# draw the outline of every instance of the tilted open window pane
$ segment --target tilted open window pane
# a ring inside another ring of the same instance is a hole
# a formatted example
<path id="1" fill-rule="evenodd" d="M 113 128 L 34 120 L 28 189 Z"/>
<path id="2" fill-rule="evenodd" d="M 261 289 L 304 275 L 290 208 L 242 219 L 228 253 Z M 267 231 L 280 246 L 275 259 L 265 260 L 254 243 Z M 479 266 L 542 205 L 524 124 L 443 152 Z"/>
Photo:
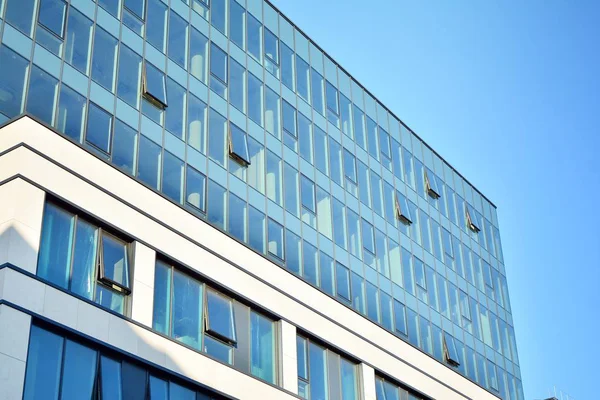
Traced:
<path id="1" fill-rule="evenodd" d="M 233 302 L 231 299 L 207 289 L 206 294 L 207 295 L 206 302 L 207 306 L 206 311 L 205 327 L 206 333 L 227 342 L 231 344 L 236 344 L 237 340 L 236 335 L 234 320 Z"/>
<path id="2" fill-rule="evenodd" d="M 144 63 L 143 96 L 153 104 L 161 109 L 167 108 L 166 82 L 166 78 L 164 73 L 155 67 L 148 63 Z"/>
<path id="3" fill-rule="evenodd" d="M 396 210 L 397 218 L 402 222 L 406 224 L 412 224 L 412 219 L 407 199 L 402 195 L 398 192 L 396 192 Z"/>
<path id="4" fill-rule="evenodd" d="M 39 17 L 38 19 L 39 23 L 59 37 L 64 39 L 64 34 L 66 15 L 66 3 L 61 0 L 41 0 L 40 5 Z"/>
<path id="5" fill-rule="evenodd" d="M 437 181 L 435 176 L 432 171 L 428 170 L 430 169 L 425 168 L 425 181 L 428 194 L 432 197 L 436 199 L 440 197 L 441 195 L 441 191 L 438 187 Z"/>
<path id="6" fill-rule="evenodd" d="M 99 267 L 100 279 L 106 283 L 114 289 L 121 291 L 129 292 L 129 274 L 128 251 L 127 244 L 112 236 L 102 231 L 101 247 L 99 261 Z"/>
<path id="7" fill-rule="evenodd" d="M 230 123 L 229 136 L 229 152 L 230 156 L 240 163 L 246 166 L 250 165 L 250 160 L 246 133 L 236 126 Z"/>
<path id="8" fill-rule="evenodd" d="M 454 339 L 448 332 L 444 332 L 444 343 L 445 357 L 447 362 L 452 365 L 456 366 L 460 365 L 460 361 L 458 353 Z"/>
<path id="9" fill-rule="evenodd" d="M 477 233 L 481 230 L 481 225 L 479 217 L 473 207 L 467 203 L 466 206 L 466 212 L 467 226 L 473 231 Z"/>

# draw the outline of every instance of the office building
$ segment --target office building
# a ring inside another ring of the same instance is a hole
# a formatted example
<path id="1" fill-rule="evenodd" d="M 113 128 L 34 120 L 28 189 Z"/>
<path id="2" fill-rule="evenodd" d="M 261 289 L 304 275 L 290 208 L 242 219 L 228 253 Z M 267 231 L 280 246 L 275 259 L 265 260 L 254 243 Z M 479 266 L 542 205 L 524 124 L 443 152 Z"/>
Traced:
<path id="1" fill-rule="evenodd" d="M 267 0 L 0 0 L 0 393 L 0 399 L 228 399 L 327 399 L 331 400 L 456 399 L 524 399 L 495 206 Z"/>

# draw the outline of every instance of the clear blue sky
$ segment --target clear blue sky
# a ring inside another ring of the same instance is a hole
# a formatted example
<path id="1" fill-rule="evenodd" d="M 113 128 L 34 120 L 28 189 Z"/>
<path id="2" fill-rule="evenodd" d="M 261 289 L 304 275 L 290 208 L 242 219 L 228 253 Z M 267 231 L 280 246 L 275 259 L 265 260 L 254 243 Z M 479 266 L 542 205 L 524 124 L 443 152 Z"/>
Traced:
<path id="1" fill-rule="evenodd" d="M 526 399 L 546 398 L 554 384 L 577 400 L 598 399 L 600 344 L 600 137 L 600 2 L 579 0 L 473 1 L 335 0 L 274 0 L 274 4 L 497 205 Z"/>

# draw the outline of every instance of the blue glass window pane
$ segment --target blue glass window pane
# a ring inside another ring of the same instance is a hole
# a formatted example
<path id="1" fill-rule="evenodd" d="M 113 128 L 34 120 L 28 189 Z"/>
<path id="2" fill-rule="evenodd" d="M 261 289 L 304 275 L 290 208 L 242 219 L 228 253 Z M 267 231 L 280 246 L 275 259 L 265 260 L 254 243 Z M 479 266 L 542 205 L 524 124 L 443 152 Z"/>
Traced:
<path id="1" fill-rule="evenodd" d="M 117 313 L 122 314 L 124 313 L 124 303 L 125 299 L 123 295 L 115 292 L 107 288 L 102 285 L 96 285 L 96 295 L 95 302 L 96 302 L 103 307 L 111 310 Z"/>
<path id="2" fill-rule="evenodd" d="M 417 313 L 409 308 L 407 308 L 407 322 L 408 320 L 407 326 L 409 341 L 415 346 L 419 347 L 419 338 L 418 321 L 418 317 Z"/>
<path id="3" fill-rule="evenodd" d="M 166 37 L 167 17 L 167 7 L 161 0 L 148 0 L 147 21 L 147 25 L 152 28 L 146 30 L 146 37 L 147 41 L 160 51 L 165 54 L 166 41 L 165 38 Z"/>
<path id="4" fill-rule="evenodd" d="M 352 304 L 355 310 L 362 314 L 366 314 L 365 287 L 365 282 L 363 278 L 359 275 L 355 273 L 352 273 L 352 300 Z"/>
<path id="5" fill-rule="evenodd" d="M 294 107 L 290 105 L 287 101 L 283 101 L 282 108 L 282 112 L 283 126 L 284 130 L 294 137 L 297 137 L 296 128 L 296 111 Z"/>
<path id="6" fill-rule="evenodd" d="M 326 83 L 327 91 L 326 93 L 327 97 L 327 108 L 329 112 L 333 114 L 333 116 L 338 117 L 339 115 L 339 111 L 338 92 L 336 88 L 332 84 L 327 81 Z M 330 117 L 330 121 L 337 125 L 337 122 L 334 123 Z M 337 118 L 332 119 L 336 122 Z"/>
<path id="7" fill-rule="evenodd" d="M 282 206 L 282 170 L 281 172 L 282 164 L 281 159 L 271 152 L 267 150 L 267 161 L 266 165 L 267 169 L 266 190 L 267 197 L 274 202 Z"/>
<path id="8" fill-rule="evenodd" d="M 330 155 L 330 159 L 331 177 L 334 182 L 343 187 L 342 176 L 342 149 L 340 144 L 330 137 L 329 144 Z"/>
<path id="9" fill-rule="evenodd" d="M 157 261 L 155 268 L 155 278 L 153 304 L 153 329 L 154 329 L 166 335 L 170 335 L 171 297 L 171 281 L 172 275 L 170 267 L 161 262 Z"/>
<path id="10" fill-rule="evenodd" d="M 226 139 L 227 137 L 227 122 L 225 118 L 211 108 L 209 116 L 209 148 L 208 150 L 210 158 L 225 168 L 227 145 Z"/>
<path id="11" fill-rule="evenodd" d="M 319 171 L 326 175 L 329 175 L 328 162 L 328 143 L 326 133 L 315 125 L 314 128 L 314 147 L 315 165 Z"/>
<path id="12" fill-rule="evenodd" d="M 118 97 L 133 107 L 139 109 L 141 76 L 142 72 L 142 58 L 128 47 L 121 45 L 120 50 L 119 69 L 117 93 Z"/>
<path id="13" fill-rule="evenodd" d="M 89 73 L 91 41 L 92 28 L 93 22 L 77 11 L 75 8 L 71 7 L 69 13 L 66 36 L 65 57 L 65 61 L 86 75 Z"/>
<path id="14" fill-rule="evenodd" d="M 230 60 L 230 66 L 229 89 L 229 98 L 230 104 L 237 108 L 237 109 L 245 113 L 245 99 L 246 95 L 245 90 L 245 71 L 244 67 L 231 58 Z M 231 0 L 232 2 L 237 4 L 235 0 Z"/>
<path id="15" fill-rule="evenodd" d="M 115 120 L 115 124 L 113 144 L 112 155 L 112 162 L 119 167 L 128 173 L 133 175 L 135 169 L 135 165 L 137 149 L 137 131 L 125 124 L 119 120 Z"/>
<path id="16" fill-rule="evenodd" d="M 122 399 L 121 386 L 121 364 L 118 362 L 102 355 L 100 365 L 101 370 L 100 375 L 101 378 L 100 387 L 103 399 L 120 400 Z"/>
<path id="17" fill-rule="evenodd" d="M 342 395 L 342 400 L 353 400 L 359 397 L 357 391 L 357 386 L 356 365 L 342 358 L 341 359 L 341 373 Z"/>
<path id="18" fill-rule="evenodd" d="M 118 40 L 112 36 L 101 28 L 97 26 L 95 30 L 93 51 L 92 70 L 92 79 L 99 84 L 113 93 L 115 82 L 116 61 Z"/>
<path id="19" fill-rule="evenodd" d="M 336 289 L 337 295 L 347 301 L 351 301 L 350 288 L 350 271 L 346 267 L 339 263 L 336 263 Z"/>
<path id="20" fill-rule="evenodd" d="M 122 387 L 123 398 L 129 400 L 147 400 L 147 389 L 148 385 L 147 378 L 147 370 L 129 362 L 122 362 L 122 380 L 127 383 Z"/>
<path id="21" fill-rule="evenodd" d="M 250 119 L 261 126 L 263 125 L 262 119 L 263 117 L 263 97 L 262 92 L 263 88 L 262 83 L 260 80 L 250 73 L 247 74 L 248 82 L 248 92 L 247 105 L 248 115 Z"/>
<path id="22" fill-rule="evenodd" d="M 357 179 L 356 166 L 355 157 L 346 149 L 344 149 L 344 169 L 345 175 L 352 183 L 357 183 Z"/>
<path id="23" fill-rule="evenodd" d="M 169 392 L 171 400 L 195 400 L 196 393 L 186 388 L 176 384 L 170 381 L 169 386 Z M 154 400 L 154 397 L 151 399 Z"/>
<path id="24" fill-rule="evenodd" d="M 207 215 L 209 222 L 225 231 L 226 224 L 225 226 L 226 217 L 225 213 L 226 209 L 226 189 L 209 179 L 208 192 L 208 208 Z"/>
<path id="25" fill-rule="evenodd" d="M 283 227 L 274 221 L 269 218 L 268 225 L 268 250 L 270 254 L 284 261 L 285 257 L 283 246 Z"/>
<path id="26" fill-rule="evenodd" d="M 222 342 L 207 335 L 204 338 L 204 351 L 211 356 L 225 363 L 230 364 L 232 363 L 232 355 L 233 353 L 231 345 Z"/>
<path id="27" fill-rule="evenodd" d="M 65 347 L 64 364 L 62 375 L 61 394 L 61 400 L 76 400 L 84 398 L 92 398 L 96 374 L 97 352 L 89 348 L 67 339 Z M 43 350 L 48 352 L 48 349 Z"/>
<path id="28" fill-rule="evenodd" d="M 170 12 L 169 24 L 168 57 L 185 69 L 187 65 L 188 34 L 187 33 L 188 26 L 187 22 L 177 15 L 174 11 Z"/>
<path id="29" fill-rule="evenodd" d="M 86 104 L 86 100 L 84 96 L 82 96 L 67 86 L 63 84 L 60 92 L 58 108 L 58 113 L 55 125 L 58 130 L 78 142 L 82 141 L 84 127 Z"/>
<path id="30" fill-rule="evenodd" d="M 275 137 L 280 138 L 281 133 L 280 128 L 280 99 L 279 95 L 268 87 L 266 87 L 265 98 L 265 127 L 267 131 L 275 136 Z M 294 149 L 293 145 L 291 148 Z"/>
<path id="31" fill-rule="evenodd" d="M 58 394 L 61 370 L 63 347 L 64 342 L 63 338 L 40 328 L 32 324 L 31 331 L 27 362 L 27 371 L 25 379 L 25 383 L 23 400 L 35 400 L 58 399 Z"/>
<path id="32" fill-rule="evenodd" d="M 245 201 L 234 195 L 230 193 L 229 200 L 229 207 L 228 230 L 231 235 L 243 242 L 247 242 L 247 234 L 246 225 L 247 215 L 246 217 L 247 209 L 247 205 Z"/>
<path id="33" fill-rule="evenodd" d="M 364 123 L 365 125 L 365 115 L 358 106 L 354 105 L 353 115 L 353 119 L 354 123 L 353 124 L 356 143 L 363 149 L 366 150 L 367 148 L 365 130 Z"/>
<path id="34" fill-rule="evenodd" d="M 159 184 L 161 157 L 161 148 L 157 145 L 142 135 L 140 139 L 138 163 L 138 169 L 137 174 L 139 179 L 147 184 L 154 189 L 158 191 Z"/>
<path id="35" fill-rule="evenodd" d="M 312 104 L 315 110 L 324 116 L 324 81 L 322 76 L 315 70 L 311 68 L 311 80 Z"/>
<path id="36" fill-rule="evenodd" d="M 367 283 L 366 287 L 367 301 L 367 314 L 368 318 L 375 322 L 380 323 L 379 310 L 379 304 L 378 291 L 376 286 L 368 282 Z"/>
<path id="37" fill-rule="evenodd" d="M 195 29 L 192 29 L 191 35 L 190 54 L 190 62 L 189 68 L 190 74 L 202 82 L 206 82 L 206 78 L 208 45 L 208 39 Z"/>
<path id="38" fill-rule="evenodd" d="M 315 189 L 314 183 L 303 175 L 301 175 L 301 184 L 302 206 L 306 209 L 310 210 L 314 213 L 316 212 Z"/>
<path id="39" fill-rule="evenodd" d="M 228 60 L 227 54 L 221 49 L 213 43 L 211 43 L 210 64 L 211 79 L 210 86 L 216 93 L 223 97 L 225 97 L 227 82 Z"/>
<path id="40" fill-rule="evenodd" d="M 382 326 L 390 331 L 394 331 L 394 314 L 392 304 L 392 299 L 389 295 L 382 291 L 380 291 L 379 294 L 381 310 L 381 322 Z"/>
<path id="41" fill-rule="evenodd" d="M 128 249 L 127 244 L 103 232 L 102 239 L 102 277 L 108 279 L 111 283 L 115 283 L 123 287 L 128 288 L 129 286 L 129 276 Z"/>
<path id="42" fill-rule="evenodd" d="M 345 96 L 340 94 L 340 108 L 341 126 L 342 130 L 348 137 L 353 138 L 352 123 L 352 114 L 351 116 L 352 109 L 352 105 L 350 101 Z"/>
<path id="43" fill-rule="evenodd" d="M 29 62 L 5 46 L 0 46 L 0 70 L 3 71 L 0 75 L 0 112 L 10 118 L 17 116 L 22 112 L 24 100 L 24 91 Z M 8 4 L 19 4 L 15 7 L 21 8 L 21 2 L 17 2 L 13 0 Z"/>
<path id="44" fill-rule="evenodd" d="M 93 299 L 94 290 L 96 273 L 95 275 L 97 240 L 97 228 L 94 226 L 78 218 L 77 224 L 71 281 L 70 290 L 88 299 Z"/>
<path id="45" fill-rule="evenodd" d="M 250 14 L 247 14 L 247 27 L 248 53 L 261 63 L 262 59 L 261 56 L 262 42 L 262 26 L 260 22 Z"/>
<path id="46" fill-rule="evenodd" d="M 309 92 L 310 84 L 310 79 L 309 77 L 310 73 L 310 69 L 308 64 L 298 55 L 296 55 L 296 80 L 297 92 L 302 98 L 308 102 L 310 102 Z"/>
<path id="47" fill-rule="evenodd" d="M 250 159 L 248 150 L 248 146 L 247 137 L 246 133 L 236 126 L 230 123 L 230 154 L 243 163 L 248 164 L 250 163 Z"/>
<path id="48" fill-rule="evenodd" d="M 175 270 L 173 276 L 172 334 L 173 338 L 193 348 L 201 350 L 201 337 L 203 320 L 202 293 L 202 285 L 193 279 Z"/>
<path id="49" fill-rule="evenodd" d="M 249 211 L 248 223 L 249 231 L 249 243 L 251 247 L 258 251 L 262 253 L 266 253 L 266 246 L 265 248 L 266 238 L 265 240 L 266 219 L 265 215 L 256 209 L 250 206 Z"/>
<path id="50" fill-rule="evenodd" d="M 124 4 L 126 8 L 136 15 L 139 19 L 143 20 L 145 15 L 145 6 L 146 0 L 124 0 Z M 154 29 L 154 26 L 152 26 L 152 29 Z"/>
<path id="51" fill-rule="evenodd" d="M 229 13 L 229 33 L 231 41 L 237 45 L 242 49 L 244 49 L 245 30 L 245 9 L 235 0 L 229 0 L 229 4 L 230 8 Z"/>
<path id="52" fill-rule="evenodd" d="M 183 196 L 184 162 L 165 150 L 163 161 L 162 184 L 162 192 L 168 197 L 178 203 L 183 203 Z"/>
<path id="53" fill-rule="evenodd" d="M 44 216 L 42 227 L 41 242 L 38 263 L 38 268 L 37 272 L 38 276 L 66 289 L 68 286 L 68 281 L 70 273 L 71 257 L 74 223 L 74 216 L 56 207 L 49 203 L 45 203 Z"/>
<path id="54" fill-rule="evenodd" d="M 169 383 L 163 380 L 153 376 L 150 376 L 149 380 L 149 384 L 150 400 L 169 400 Z"/>
<path id="55" fill-rule="evenodd" d="M 334 262 L 332 258 L 323 253 L 320 253 L 320 261 L 319 265 L 320 271 L 320 286 L 322 290 L 329 294 L 333 296 L 334 294 Z"/>
<path id="56" fill-rule="evenodd" d="M 318 286 L 318 281 L 319 277 L 318 268 L 317 248 L 311 245 L 307 241 L 303 241 L 303 255 L 304 265 L 303 276 L 307 281 L 315 286 Z"/>
<path id="57" fill-rule="evenodd" d="M 275 384 L 276 378 L 275 339 L 274 326 L 273 321 L 256 313 L 251 312 L 250 323 L 251 333 L 251 371 L 253 375 L 273 384 Z"/>
<path id="58" fill-rule="evenodd" d="M 167 106 L 166 81 L 165 74 L 161 71 L 149 63 L 145 62 L 144 65 L 144 96 L 156 105 L 157 102 L 159 106 Z"/>
<path id="59" fill-rule="evenodd" d="M 205 212 L 206 182 L 206 177 L 188 165 L 187 167 L 186 180 L 186 203 L 192 206 L 196 209 L 202 212 Z"/>
<path id="60" fill-rule="evenodd" d="M 86 142 L 92 145 L 97 149 L 107 154 L 110 153 L 112 122 L 112 116 L 101 108 L 92 103 L 90 103 L 88 111 L 88 116 L 86 134 Z"/>
<path id="61" fill-rule="evenodd" d="M 289 47 L 282 43 L 281 46 L 281 80 L 283 84 L 291 90 L 294 91 L 295 85 L 294 86 L 295 80 L 294 61 L 295 57 L 294 52 Z"/>
<path id="62" fill-rule="evenodd" d="M 286 229 L 285 240 L 286 268 L 296 274 L 300 275 L 302 270 L 301 245 L 300 247 L 301 242 L 300 237 L 294 234 L 290 231 Z"/>
<path id="63" fill-rule="evenodd" d="M 328 399 L 327 362 L 327 351 L 314 343 L 310 343 L 309 348 L 309 370 L 310 376 L 309 380 L 310 384 L 310 399 Z"/>
<path id="64" fill-rule="evenodd" d="M 312 125 L 310 120 L 300 113 L 298 113 L 298 136 L 299 152 L 302 158 L 312 164 L 313 162 L 313 144 Z M 320 151 L 323 152 L 322 148 Z"/>
<path id="65" fill-rule="evenodd" d="M 308 374 L 307 351 L 307 340 L 297 335 L 296 345 L 297 349 L 297 361 L 298 377 L 303 379 L 308 380 Z"/>
<path id="66" fill-rule="evenodd" d="M 37 21 L 60 38 L 64 38 L 64 32 L 66 13 L 66 3 L 61 0 L 41 0 L 40 2 L 39 17 Z"/>
<path id="67" fill-rule="evenodd" d="M 36 66 L 33 66 L 30 78 L 29 90 L 26 110 L 33 115 L 50 125 L 53 123 L 57 96 L 58 92 L 58 80 L 54 78 Z"/>
<path id="68" fill-rule="evenodd" d="M 227 0 L 211 0 L 210 9 L 210 14 L 211 24 L 218 30 L 223 34 L 227 35 L 226 24 L 226 16 Z"/>
<path id="69" fill-rule="evenodd" d="M 36 5 L 36 2 L 32 1 L 8 0 L 5 7 L 5 20 L 28 36 L 31 36 Z"/>
<path id="70" fill-rule="evenodd" d="M 207 109 L 206 104 L 190 94 L 188 98 L 188 123 L 187 132 L 188 136 L 187 140 L 189 145 L 205 155 L 206 149 L 206 137 Z"/>

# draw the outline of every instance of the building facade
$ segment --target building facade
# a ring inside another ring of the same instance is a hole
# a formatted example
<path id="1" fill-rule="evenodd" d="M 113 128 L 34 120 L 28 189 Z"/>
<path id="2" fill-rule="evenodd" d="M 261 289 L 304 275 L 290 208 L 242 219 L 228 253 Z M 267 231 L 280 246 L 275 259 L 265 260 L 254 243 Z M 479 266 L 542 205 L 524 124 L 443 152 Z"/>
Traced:
<path id="1" fill-rule="evenodd" d="M 281 399 L 378 400 L 411 399 L 524 399 L 495 206 L 271 4 L 262 0 L 0 0 L 0 399 Z"/>

